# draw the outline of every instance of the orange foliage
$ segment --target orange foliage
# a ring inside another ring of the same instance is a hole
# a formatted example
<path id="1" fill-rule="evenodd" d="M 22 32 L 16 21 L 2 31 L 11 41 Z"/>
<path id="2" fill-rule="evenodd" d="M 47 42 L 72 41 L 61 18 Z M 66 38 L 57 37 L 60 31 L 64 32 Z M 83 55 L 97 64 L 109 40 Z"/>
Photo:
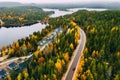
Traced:
<path id="1" fill-rule="evenodd" d="M 6 50 L 6 47 L 4 45 L 1 50 L 4 51 Z"/>
<path id="2" fill-rule="evenodd" d="M 25 19 L 21 17 L 20 17 L 18 18 L 20 22 L 21 21 Z"/>
<path id="3" fill-rule="evenodd" d="M 72 21 L 69 23 L 74 26 L 76 26 L 76 23 Z"/>
<path id="4" fill-rule="evenodd" d="M 68 52 L 64 54 L 63 55 L 63 56 L 66 62 L 70 61 L 69 60 L 69 56 Z"/>
<path id="5" fill-rule="evenodd" d="M 12 80 L 10 75 L 9 75 L 5 77 L 8 79 L 6 80 Z"/>
<path id="6" fill-rule="evenodd" d="M 86 78 L 85 74 L 83 74 L 81 75 L 81 74 L 83 69 L 82 68 L 84 65 L 84 55 L 82 54 L 79 64 L 77 68 L 77 72 L 76 72 L 74 77 L 72 78 L 75 80 L 80 76 L 80 74 L 83 80 L 86 80 Z"/>
<path id="7" fill-rule="evenodd" d="M 84 74 L 81 75 L 82 80 L 86 80 L 86 75 Z"/>
<path id="8" fill-rule="evenodd" d="M 43 63 L 45 59 L 42 57 L 41 56 L 38 60 L 38 64 L 40 64 L 42 61 Z"/>
<path id="9" fill-rule="evenodd" d="M 34 53 L 35 57 L 38 57 L 39 51 L 35 51 Z"/>
<path id="10" fill-rule="evenodd" d="M 60 73 L 62 69 L 62 66 L 60 62 L 61 61 L 57 61 L 55 64 L 55 66 Z"/>

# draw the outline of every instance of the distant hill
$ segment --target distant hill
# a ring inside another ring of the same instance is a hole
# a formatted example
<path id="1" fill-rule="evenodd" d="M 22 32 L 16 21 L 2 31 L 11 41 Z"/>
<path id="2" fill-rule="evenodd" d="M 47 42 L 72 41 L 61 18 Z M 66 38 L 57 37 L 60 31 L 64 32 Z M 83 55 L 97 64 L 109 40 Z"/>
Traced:
<path id="1" fill-rule="evenodd" d="M 10 7 L 19 6 L 23 6 L 24 4 L 17 2 L 0 2 L 0 7 Z"/>
<path id="2" fill-rule="evenodd" d="M 119 9 L 120 10 L 120 3 L 116 3 L 116 2 L 111 3 L 109 2 L 109 3 L 69 3 L 69 4 L 38 4 L 36 6 L 42 7 L 41 8 L 59 8 L 59 9 L 64 9 L 64 8 L 106 8 L 106 9 L 114 9 L 114 10 Z M 34 5 L 35 5 L 35 4 Z"/>
<path id="3" fill-rule="evenodd" d="M 57 4 L 53 3 L 55 4 L 50 3 L 46 4 L 38 4 L 32 3 L 28 4 L 24 4 L 17 2 L 0 2 L 0 7 L 8 7 L 21 6 L 34 6 L 42 8 L 57 8 L 61 9 L 70 8 L 100 8 L 113 9 L 115 10 L 118 9 L 120 10 L 120 3 L 114 2 L 106 2 L 102 3 L 104 2 L 98 3 L 66 3 L 60 4 L 62 3 L 55 3 Z"/>

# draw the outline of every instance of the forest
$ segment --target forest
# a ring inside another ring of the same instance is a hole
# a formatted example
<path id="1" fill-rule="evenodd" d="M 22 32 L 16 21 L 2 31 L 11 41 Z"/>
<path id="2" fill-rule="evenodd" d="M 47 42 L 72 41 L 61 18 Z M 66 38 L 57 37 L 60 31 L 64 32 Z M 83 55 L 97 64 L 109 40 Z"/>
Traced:
<path id="1" fill-rule="evenodd" d="M 87 40 L 86 46 L 80 61 L 79 60 L 79 64 L 77 72 L 75 76 L 74 80 L 87 80 L 85 79 L 92 80 L 119 80 L 120 78 L 120 69 L 119 71 L 120 63 L 120 26 L 120 11 L 116 10 L 110 11 L 111 10 L 98 12 L 96 11 L 90 11 L 82 10 L 80 11 L 79 11 L 70 15 L 65 15 L 67 16 L 51 19 L 50 18 L 50 23 L 54 25 L 55 26 L 64 25 L 68 25 L 66 24 L 70 21 L 73 21 L 78 25 L 84 30 L 86 34 Z"/>
<path id="2" fill-rule="evenodd" d="M 83 55 L 80 61 L 77 74 L 76 75 L 76 79 L 81 80 L 87 80 L 85 79 L 92 80 L 119 80 L 120 78 L 120 68 L 119 70 L 120 64 L 120 28 L 120 11 L 109 11 L 97 12 L 93 11 L 93 12 L 84 11 L 80 11 L 71 15 L 74 20 L 85 32 L 87 36 L 87 40 L 86 47 L 83 53 Z M 65 16 L 69 19 L 70 16 Z"/>
<path id="3" fill-rule="evenodd" d="M 9 27 L 16 27 L 21 26 L 19 27 L 26 25 L 30 25 L 36 23 L 41 20 L 45 18 L 48 18 L 49 15 L 55 13 L 51 11 L 50 12 L 46 12 L 44 11 L 40 8 L 31 6 L 19 6 L 17 7 L 1 7 L 0 10 L 0 19 L 2 20 L 3 24 L 0 26 Z"/>
<path id="4" fill-rule="evenodd" d="M 33 52 L 33 59 L 27 64 L 27 68 L 22 71 L 19 73 L 12 72 L 10 78 L 13 80 L 23 80 L 21 79 L 30 80 L 40 80 L 38 79 L 45 80 L 61 80 L 61 79 L 67 68 L 67 63 L 70 61 L 72 54 L 78 43 L 79 42 L 77 42 L 80 36 L 79 33 L 79 27 L 83 29 L 85 31 L 87 39 L 86 46 L 85 48 L 77 69 L 77 72 L 75 76 L 74 80 L 87 80 L 85 79 L 92 80 L 119 80 L 120 78 L 120 69 L 119 71 L 120 63 L 120 35 L 119 37 L 120 31 L 120 11 L 115 11 L 117 10 L 111 11 L 103 11 L 99 12 L 95 11 L 90 11 L 82 10 L 75 13 L 61 17 L 49 19 L 49 24 L 51 24 L 45 28 L 47 29 L 43 29 L 41 33 L 40 31 L 34 33 L 28 37 L 19 40 L 8 47 L 3 47 L 1 51 L 2 51 L 2 56 L 10 54 L 9 55 L 9 57 L 29 55 L 29 52 Z M 37 45 L 37 42 L 43 39 L 44 36 L 57 27 L 59 27 L 63 28 L 64 32 L 62 34 L 58 34 L 58 37 L 53 40 L 43 51 L 40 51 L 40 46 Z M 76 24 L 78 25 L 73 25 Z M 69 31 L 67 30 L 70 29 Z"/>
<path id="5" fill-rule="evenodd" d="M 23 80 L 21 79 L 30 80 L 61 80 L 62 77 L 65 72 L 66 72 L 68 65 L 67 65 L 71 58 L 73 52 L 78 44 L 78 40 L 80 39 L 80 30 L 78 26 L 73 24 L 73 22 L 70 22 L 68 26 L 69 27 L 63 27 L 64 30 L 63 33 L 58 33 L 56 38 L 54 38 L 52 42 L 48 43 L 50 44 L 44 48 L 45 49 L 41 51 L 40 48 L 40 46 L 37 46 L 36 50 L 33 53 L 33 59 L 27 64 L 27 68 L 22 70 L 18 73 L 15 71 L 14 70 L 10 72 L 11 77 L 7 77 L 7 79 L 9 78 L 13 80 Z M 63 46 L 63 45 L 64 45 L 64 49 Z M 18 54 L 13 54 L 16 55 Z M 63 44 L 65 44 L 67 45 L 65 45 Z M 21 54 L 22 56 L 22 53 Z"/>

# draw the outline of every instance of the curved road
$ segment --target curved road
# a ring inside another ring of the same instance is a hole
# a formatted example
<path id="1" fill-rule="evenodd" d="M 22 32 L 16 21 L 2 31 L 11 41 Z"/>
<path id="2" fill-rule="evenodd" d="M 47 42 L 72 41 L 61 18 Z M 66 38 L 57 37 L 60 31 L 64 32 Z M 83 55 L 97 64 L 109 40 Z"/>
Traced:
<path id="1" fill-rule="evenodd" d="M 70 63 L 67 71 L 63 80 L 72 80 L 77 68 L 78 63 L 79 63 L 80 58 L 85 46 L 86 40 L 86 36 L 83 30 L 81 29 L 80 28 L 80 32 L 81 38 L 80 36 L 79 44 L 73 54 L 73 56 Z M 3 67 L 1 66 L 6 64 L 7 67 L 7 63 L 8 64 L 20 58 L 14 58 L 9 60 L 8 60 L 4 62 L 0 63 L 0 67 Z M 28 55 L 30 56 L 19 57 L 21 58 L 22 58 L 22 59 L 31 57 L 33 55 Z M 42 49 L 43 49 L 43 48 L 42 47 Z"/>
<path id="2" fill-rule="evenodd" d="M 72 80 L 76 71 L 77 67 L 77 66 L 79 63 L 79 61 L 81 57 L 81 55 L 84 49 L 86 41 L 86 36 L 83 30 L 81 29 L 80 28 L 80 32 L 81 38 L 80 36 L 79 46 L 78 44 L 77 48 L 73 54 L 73 56 L 70 63 L 67 71 L 65 75 L 63 80 Z"/>

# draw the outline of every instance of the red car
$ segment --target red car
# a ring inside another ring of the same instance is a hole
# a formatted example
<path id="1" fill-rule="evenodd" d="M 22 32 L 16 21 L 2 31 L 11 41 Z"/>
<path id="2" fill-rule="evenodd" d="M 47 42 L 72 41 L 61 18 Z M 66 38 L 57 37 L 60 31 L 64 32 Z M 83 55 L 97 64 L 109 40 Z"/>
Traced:
<path id="1" fill-rule="evenodd" d="M 75 71 L 76 68 L 75 67 L 71 70 Z"/>

